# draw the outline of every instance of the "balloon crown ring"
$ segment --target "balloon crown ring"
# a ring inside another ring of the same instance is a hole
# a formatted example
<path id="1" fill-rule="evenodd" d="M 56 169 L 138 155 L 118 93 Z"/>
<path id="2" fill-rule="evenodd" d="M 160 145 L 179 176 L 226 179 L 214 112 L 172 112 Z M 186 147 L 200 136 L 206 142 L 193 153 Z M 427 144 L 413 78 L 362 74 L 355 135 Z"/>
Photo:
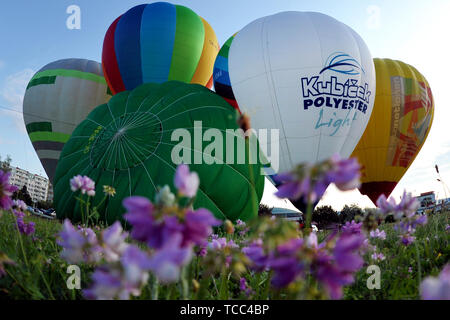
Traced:
<path id="1" fill-rule="evenodd" d="M 161 142 L 163 130 L 161 121 L 155 114 L 148 112 L 136 112 L 126 114 L 114 119 L 108 126 L 104 127 L 100 130 L 90 151 L 90 163 L 93 168 L 102 168 L 109 171 L 124 170 L 137 166 L 142 165 L 147 159 L 155 154 L 156 150 Z"/>

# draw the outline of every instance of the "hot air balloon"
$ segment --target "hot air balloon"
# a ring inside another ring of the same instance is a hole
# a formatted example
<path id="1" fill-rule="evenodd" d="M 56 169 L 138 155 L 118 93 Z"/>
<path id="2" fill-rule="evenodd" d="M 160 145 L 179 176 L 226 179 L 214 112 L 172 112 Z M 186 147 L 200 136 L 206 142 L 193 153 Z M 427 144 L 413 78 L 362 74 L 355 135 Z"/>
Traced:
<path id="1" fill-rule="evenodd" d="M 361 193 L 367 195 L 374 203 L 382 193 L 388 197 L 399 181 L 411 165 L 425 141 L 432 125 L 434 114 L 434 104 L 430 87 L 425 77 L 413 67 L 401 61 L 375 58 L 376 80 L 377 86 L 373 113 L 365 131 L 352 155 L 357 157 L 362 166 L 362 184 L 360 189 Z"/>
<path id="2" fill-rule="evenodd" d="M 75 221 L 80 221 L 81 210 L 69 185 L 69 180 L 76 175 L 87 175 L 95 181 L 97 188 L 95 198 L 91 201 L 94 206 L 102 202 L 104 196 L 101 186 L 108 185 L 114 187 L 117 192 L 115 196 L 109 198 L 98 208 L 103 221 L 111 223 L 121 218 L 125 210 L 122 206 L 122 199 L 132 195 L 146 196 L 153 201 L 158 188 L 167 185 L 175 192 L 173 180 L 177 164 L 175 159 L 178 154 L 189 157 L 182 162 L 189 164 L 190 169 L 198 173 L 200 180 L 200 187 L 194 203 L 194 208 L 204 207 L 210 210 L 217 218 L 234 220 L 240 219 L 245 221 L 257 216 L 258 205 L 264 189 L 264 175 L 260 175 L 261 165 L 257 163 L 253 164 L 249 161 L 250 151 L 245 153 L 245 161 L 239 162 L 237 148 L 249 141 L 242 135 L 235 134 L 234 155 L 233 162 L 224 159 L 229 156 L 229 145 L 224 143 L 213 151 L 211 141 L 205 138 L 210 127 L 222 134 L 227 129 L 237 130 L 237 112 L 222 98 L 201 85 L 172 81 L 161 84 L 144 84 L 131 91 L 125 91 L 116 95 L 106 104 L 97 106 L 75 130 L 63 150 L 56 172 L 54 190 L 55 208 L 59 218 L 67 217 Z M 179 147 L 182 142 L 182 152 Z M 200 127 L 197 121 L 201 121 Z"/>
<path id="3" fill-rule="evenodd" d="M 349 157 L 360 138 L 370 118 L 374 101 L 375 85 L 375 72 L 371 55 L 365 43 L 357 33 L 346 25 L 326 15 L 313 12 L 282 12 L 255 20 L 246 26 L 226 42 L 231 42 L 228 49 L 224 47 L 217 57 L 214 75 L 214 84 L 218 93 L 229 99 L 235 98 L 239 110 L 249 115 L 254 129 L 279 129 L 279 138 L 270 142 L 278 145 L 280 152 L 279 166 L 275 167 L 272 158 L 272 173 L 290 171 L 297 163 L 308 162 L 314 163 L 330 157 L 335 153 L 339 153 L 343 158 Z M 219 70 L 228 71 L 228 76 Z"/>
<path id="4" fill-rule="evenodd" d="M 105 36 L 103 47 L 102 62 L 106 79 L 111 90 L 114 94 L 126 90 L 131 90 L 144 83 L 160 83 L 171 80 L 200 84 L 212 88 L 212 74 L 215 58 L 219 50 L 218 42 L 214 31 L 208 23 L 189 8 L 164 2 L 156 3 L 139 5 L 132 8 L 114 21 L 109 28 Z"/>
<path id="5" fill-rule="evenodd" d="M 23 112 L 26 128 L 34 148 L 50 180 L 52 182 L 61 150 L 75 128 L 95 107 L 108 101 L 111 96 L 108 92 L 108 88 L 102 72 L 101 64 L 95 61 L 83 59 L 63 59 L 51 63 L 45 66 L 34 75 L 27 86 L 23 102 Z"/>
<path id="6" fill-rule="evenodd" d="M 228 66 L 228 57 L 231 44 L 236 34 L 235 34 L 227 40 L 222 47 L 219 52 L 214 63 L 213 76 L 214 90 L 236 109 L 239 110 L 231 85 L 230 80 Z"/>

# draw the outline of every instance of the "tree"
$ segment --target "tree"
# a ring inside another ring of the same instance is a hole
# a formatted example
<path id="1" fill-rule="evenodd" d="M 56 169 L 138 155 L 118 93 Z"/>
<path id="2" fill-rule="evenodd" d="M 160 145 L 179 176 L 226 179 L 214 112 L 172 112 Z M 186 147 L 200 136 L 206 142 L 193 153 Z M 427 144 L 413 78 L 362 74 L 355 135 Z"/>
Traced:
<path id="1" fill-rule="evenodd" d="M 339 217 L 336 211 L 330 206 L 322 206 L 315 209 L 312 215 L 312 221 L 314 221 L 319 229 L 322 229 L 332 224 L 340 223 L 339 222 Z"/>
<path id="2" fill-rule="evenodd" d="M 11 169 L 11 162 L 12 160 L 10 155 L 7 155 L 5 160 L 2 161 L 1 156 L 0 157 L 0 169 L 4 171 L 10 171 Z"/>
<path id="3" fill-rule="evenodd" d="M 21 200 L 25 202 L 28 206 L 32 206 L 33 204 L 32 198 L 31 197 L 27 189 L 26 185 L 24 185 L 21 189 L 13 193 L 12 199 L 17 200 Z"/>
<path id="4" fill-rule="evenodd" d="M 48 209 L 53 208 L 53 202 L 51 201 L 38 201 L 37 206 L 38 208 L 47 210 Z"/>
<path id="5" fill-rule="evenodd" d="M 361 216 L 363 215 L 363 211 L 360 207 L 355 204 L 353 204 L 349 206 L 345 205 L 341 212 L 339 216 L 339 219 L 341 224 L 345 224 L 346 222 L 350 222 L 355 219 L 356 216 Z"/>
<path id="6" fill-rule="evenodd" d="M 274 209 L 267 206 L 268 205 L 260 204 L 259 207 L 258 212 L 258 216 L 267 216 L 271 217 L 272 215 L 272 209 Z"/>

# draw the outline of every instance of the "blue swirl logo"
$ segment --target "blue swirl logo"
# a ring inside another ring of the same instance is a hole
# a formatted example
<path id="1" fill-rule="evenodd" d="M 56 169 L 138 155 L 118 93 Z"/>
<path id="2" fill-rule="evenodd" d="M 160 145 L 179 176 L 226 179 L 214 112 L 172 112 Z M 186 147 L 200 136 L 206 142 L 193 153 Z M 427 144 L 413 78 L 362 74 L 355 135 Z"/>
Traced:
<path id="1" fill-rule="evenodd" d="M 365 72 L 360 63 L 350 55 L 343 52 L 335 52 L 328 57 L 324 68 L 320 71 L 319 75 L 320 74 L 327 70 L 331 70 L 340 73 L 350 75 L 358 75 Z"/>

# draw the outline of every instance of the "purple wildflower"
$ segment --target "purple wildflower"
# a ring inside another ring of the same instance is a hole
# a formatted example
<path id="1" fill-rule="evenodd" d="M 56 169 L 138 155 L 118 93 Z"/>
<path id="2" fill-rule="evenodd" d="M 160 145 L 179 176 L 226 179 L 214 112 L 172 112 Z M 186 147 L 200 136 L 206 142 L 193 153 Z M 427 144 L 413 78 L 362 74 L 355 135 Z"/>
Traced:
<path id="1" fill-rule="evenodd" d="M 18 189 L 17 187 L 10 184 L 9 183 L 10 172 L 6 172 L 2 170 L 0 170 L 0 209 L 9 210 L 12 206 L 12 201 L 10 197 L 11 197 L 14 192 Z"/>
<path id="2" fill-rule="evenodd" d="M 255 293 L 254 292 L 251 287 L 249 287 L 245 278 L 243 277 L 241 277 L 239 282 L 239 286 L 240 290 L 246 294 L 248 296 L 250 296 Z"/>
<path id="3" fill-rule="evenodd" d="M 238 235 L 242 237 L 246 235 L 250 230 L 249 226 L 248 228 L 245 222 L 239 219 L 237 220 L 236 221 L 236 227 L 238 231 Z"/>
<path id="4" fill-rule="evenodd" d="M 214 217 L 212 213 L 208 209 L 201 208 L 195 211 L 190 210 L 186 213 L 185 217 L 183 233 L 183 246 L 191 243 L 199 245 L 207 238 L 212 234 L 212 226 L 216 226 L 221 225 L 222 222 Z"/>
<path id="5" fill-rule="evenodd" d="M 406 246 L 407 246 L 413 243 L 415 239 L 416 238 L 408 233 L 407 233 L 401 236 L 401 243 Z"/>
<path id="6" fill-rule="evenodd" d="M 379 198 L 376 203 L 378 208 L 380 209 L 382 213 L 386 215 L 391 213 L 397 221 L 398 220 L 405 216 L 406 217 L 410 217 L 414 215 L 421 204 L 405 190 L 401 199 L 400 203 L 397 204 L 395 200 L 391 197 L 388 201 L 383 193 Z"/>
<path id="7" fill-rule="evenodd" d="M 206 256 L 207 252 L 208 243 L 207 241 L 203 241 L 202 244 L 199 245 L 199 248 L 197 252 L 196 251 L 197 256 L 203 257 Z"/>
<path id="8" fill-rule="evenodd" d="M 276 176 L 278 182 L 283 183 L 278 187 L 278 191 L 275 194 L 277 197 L 282 198 L 299 199 L 302 195 L 308 194 L 310 185 L 309 177 L 305 177 L 301 180 L 298 180 L 295 174 L 291 173 L 283 173 Z"/>
<path id="9" fill-rule="evenodd" d="M 22 218 L 22 220 L 25 216 L 25 213 L 24 212 L 13 209 L 14 210 L 12 210 L 15 217 L 18 218 Z"/>
<path id="10" fill-rule="evenodd" d="M 127 211 L 125 218 L 133 227 L 131 234 L 133 238 L 139 241 L 145 242 L 152 248 L 158 249 L 164 246 L 165 242 L 172 238 L 179 233 L 182 237 L 181 247 L 189 246 L 194 244 L 201 245 L 204 241 L 212 232 L 212 227 L 221 224 L 221 221 L 217 220 L 209 210 L 201 208 L 195 211 L 189 209 L 185 214 L 184 219 L 180 219 L 176 216 L 163 216 L 157 220 L 155 217 L 155 209 L 148 199 L 141 197 L 130 197 L 124 200 L 123 204 Z"/>
<path id="11" fill-rule="evenodd" d="M 342 159 L 338 153 L 336 153 L 331 157 L 332 168 L 327 174 L 327 180 L 334 183 L 339 190 L 344 191 L 353 190 L 351 189 L 359 188 L 360 184 L 360 165 L 356 158 Z"/>
<path id="12" fill-rule="evenodd" d="M 268 257 L 265 253 L 263 247 L 263 243 L 261 239 L 258 239 L 254 241 L 248 246 L 243 248 L 242 251 L 250 260 L 252 262 L 251 267 L 254 271 L 260 272 L 264 271 L 268 266 Z"/>
<path id="13" fill-rule="evenodd" d="M 422 299 L 427 300 L 450 300 L 450 264 L 447 264 L 443 269 L 437 278 L 435 277 L 428 277 L 424 279 L 420 286 L 420 291 Z"/>
<path id="14" fill-rule="evenodd" d="M 105 260 L 109 262 L 118 261 L 128 246 L 128 245 L 125 241 L 129 233 L 123 232 L 120 222 L 116 221 L 113 225 L 103 231 L 101 239 L 102 251 L 104 255 Z"/>
<path id="15" fill-rule="evenodd" d="M 98 243 L 95 233 L 90 228 L 86 229 L 76 230 L 68 219 L 66 219 L 63 224 L 63 228 L 59 235 L 61 239 L 56 242 L 63 247 L 63 251 L 61 253 L 61 257 L 69 263 L 77 263 L 82 262 L 91 263 L 98 262 L 100 259 L 101 248 Z"/>
<path id="16" fill-rule="evenodd" d="M 151 248 L 161 248 L 163 241 L 163 228 L 161 224 L 156 222 L 153 215 L 154 209 L 153 205 L 146 197 L 134 196 L 124 199 L 123 206 L 127 209 L 127 213 L 124 216 L 126 219 L 132 226 L 131 236 L 136 240 L 147 243 Z"/>
<path id="17" fill-rule="evenodd" d="M 213 239 L 212 240 L 210 244 L 209 242 L 209 248 L 211 248 L 213 250 L 223 250 L 226 248 L 237 248 L 238 246 L 232 239 L 228 240 L 228 242 L 226 238 L 222 237 L 223 238 Z"/>
<path id="18" fill-rule="evenodd" d="M 157 250 L 150 260 L 149 265 L 150 270 L 154 273 L 161 282 L 166 283 L 177 281 L 179 279 L 181 267 L 189 263 L 192 256 L 192 247 L 181 247 L 181 235 L 177 234 L 167 241 L 163 247 L 159 250 Z"/>
<path id="19" fill-rule="evenodd" d="M 378 229 L 370 231 L 370 237 L 372 238 L 384 240 L 386 239 L 386 234 L 384 230 L 380 231 L 381 230 Z"/>
<path id="20" fill-rule="evenodd" d="M 25 202 L 22 200 L 13 200 L 13 208 L 14 208 L 23 212 L 25 212 L 27 210 L 27 206 Z"/>
<path id="21" fill-rule="evenodd" d="M 353 220 L 350 222 L 347 221 L 342 227 L 342 232 L 346 233 L 355 234 L 361 234 L 362 222 L 357 223 Z"/>
<path id="22" fill-rule="evenodd" d="M 34 222 L 30 222 L 26 223 L 23 219 L 24 218 L 17 218 L 17 225 L 20 232 L 21 233 L 28 236 L 34 233 L 35 231 L 35 224 Z"/>
<path id="23" fill-rule="evenodd" d="M 371 256 L 372 259 L 376 261 L 381 261 L 385 260 L 385 255 L 384 257 L 383 253 L 378 253 L 374 252 Z"/>
<path id="24" fill-rule="evenodd" d="M 359 187 L 360 183 L 360 166 L 355 158 L 343 159 L 336 153 L 332 158 L 324 161 L 316 165 L 304 164 L 299 165 L 293 172 L 281 173 L 275 178 L 281 184 L 276 195 L 281 198 L 298 199 L 304 195 L 308 200 L 312 202 L 316 201 L 322 197 L 330 183 L 334 183 L 339 190 L 346 191 Z"/>
<path id="25" fill-rule="evenodd" d="M 148 275 L 147 271 L 150 270 L 151 261 L 146 252 L 143 251 L 134 245 L 129 245 L 124 251 L 121 257 L 120 261 L 122 265 L 123 271 L 123 278 L 125 285 L 124 287 L 133 295 L 137 297 L 140 293 L 140 287 L 145 284 L 148 280 Z"/>
<path id="26" fill-rule="evenodd" d="M 272 280 L 272 284 L 278 288 L 287 286 L 290 283 L 294 281 L 300 275 L 304 268 L 303 263 L 298 259 L 297 254 L 303 244 L 303 239 L 294 239 L 296 238 L 290 240 L 286 243 L 278 246 L 273 255 L 269 255 L 268 265 L 274 272 Z"/>
<path id="27" fill-rule="evenodd" d="M 353 283 L 354 279 L 353 273 L 360 269 L 363 263 L 362 259 L 358 253 L 364 241 L 364 237 L 362 235 L 345 233 L 337 240 L 332 255 L 323 250 L 319 250 L 312 266 L 314 273 L 319 281 L 325 288 L 332 299 L 340 299 L 342 296 L 342 290 L 343 286 Z"/>
<path id="28" fill-rule="evenodd" d="M 196 194 L 200 183 L 198 175 L 196 172 L 190 172 L 189 167 L 185 164 L 180 164 L 177 168 L 175 175 L 174 182 L 180 194 L 190 198 L 194 197 Z"/>
<path id="29" fill-rule="evenodd" d="M 341 271 L 350 272 L 354 272 L 360 269 L 363 264 L 363 260 L 358 253 L 358 251 L 362 246 L 365 238 L 361 235 L 342 234 L 336 242 L 333 253 L 336 263 Z"/>
<path id="30" fill-rule="evenodd" d="M 89 196 L 95 196 L 95 182 L 87 176 L 84 176 L 78 175 L 74 177 L 70 180 L 70 182 L 71 190 L 74 192 L 80 190 L 81 190 L 82 194 L 86 194 Z"/>
<path id="31" fill-rule="evenodd" d="M 93 281 L 93 285 L 89 289 L 83 290 L 83 294 L 85 298 L 92 300 L 96 299 L 99 300 L 111 300 L 115 298 L 122 299 L 129 299 L 129 293 L 123 290 L 121 284 L 121 275 L 119 270 L 113 269 L 109 266 L 103 266 L 95 270 L 91 277 Z"/>
<path id="32" fill-rule="evenodd" d="M 141 287 L 147 283 L 149 276 L 148 272 L 150 263 L 148 255 L 132 244 L 125 249 L 119 263 L 113 264 L 109 264 L 96 269 L 92 276 L 93 284 L 89 289 L 83 291 L 85 297 L 89 299 L 107 300 L 116 299 L 126 300 L 130 298 L 130 295 L 137 296 L 141 294 Z"/>

